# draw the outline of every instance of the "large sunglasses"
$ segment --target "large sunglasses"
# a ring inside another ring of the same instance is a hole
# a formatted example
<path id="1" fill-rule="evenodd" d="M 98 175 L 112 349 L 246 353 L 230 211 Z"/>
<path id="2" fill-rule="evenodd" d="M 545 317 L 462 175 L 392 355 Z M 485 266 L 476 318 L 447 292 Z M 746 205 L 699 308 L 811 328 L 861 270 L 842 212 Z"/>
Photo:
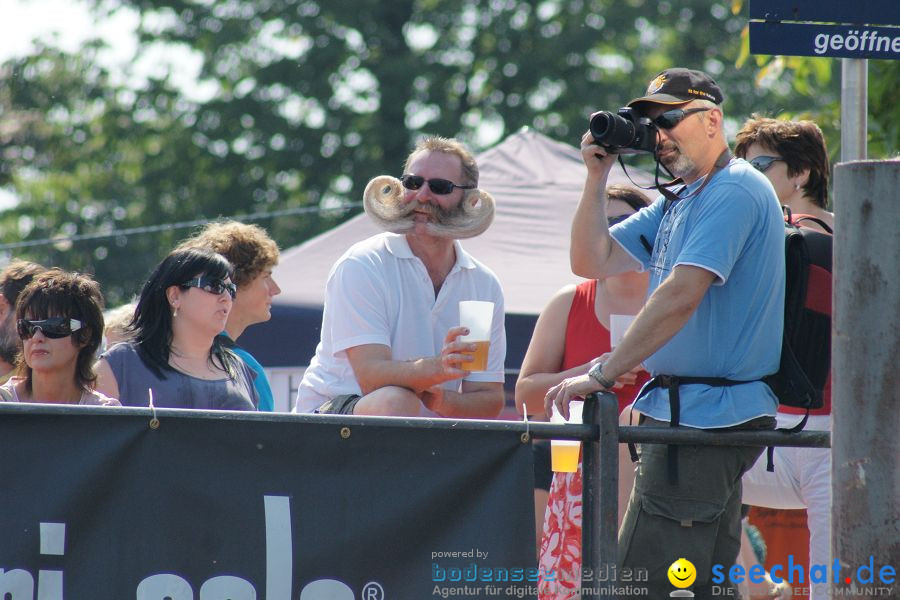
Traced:
<path id="1" fill-rule="evenodd" d="M 661 129 L 671 129 L 678 125 L 683 119 L 692 114 L 712 110 L 707 107 L 699 107 L 685 110 L 683 109 L 672 109 L 662 113 L 652 120 L 655 125 Z"/>
<path id="2" fill-rule="evenodd" d="M 59 317 L 54 317 L 41 320 L 18 319 L 17 324 L 17 333 L 22 340 L 26 340 L 32 338 L 39 329 L 47 339 L 60 339 L 69 336 L 74 332 L 79 330 L 83 327 L 83 323 L 79 320 L 71 318 Z"/>
<path id="3" fill-rule="evenodd" d="M 456 184 L 448 180 L 439 178 L 426 179 L 421 176 L 406 174 L 399 178 L 403 186 L 409 190 L 419 190 L 426 182 L 433 194 L 442 195 L 446 195 L 451 193 L 454 188 L 465 189 L 475 189 L 475 185 L 462 185 Z"/>
<path id="4" fill-rule="evenodd" d="M 750 164 L 761 173 L 765 173 L 772 165 L 775 161 L 784 161 L 783 158 L 772 156 L 758 156 L 749 161 Z"/>
<path id="5" fill-rule="evenodd" d="M 227 292 L 233 300 L 235 299 L 237 291 L 235 284 L 231 282 L 226 282 L 220 279 L 206 276 L 200 276 L 195 279 L 179 285 L 183 288 L 189 288 L 194 287 L 215 295 L 220 295 Z"/>

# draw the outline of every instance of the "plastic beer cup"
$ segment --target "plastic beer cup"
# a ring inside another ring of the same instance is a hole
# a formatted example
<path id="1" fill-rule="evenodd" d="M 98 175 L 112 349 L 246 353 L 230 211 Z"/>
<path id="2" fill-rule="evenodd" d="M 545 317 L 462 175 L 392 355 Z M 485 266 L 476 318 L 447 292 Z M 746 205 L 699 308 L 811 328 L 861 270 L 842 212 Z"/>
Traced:
<path id="1" fill-rule="evenodd" d="M 621 342 L 627 330 L 630 326 L 636 315 L 630 315 L 610 314 L 610 335 L 611 347 L 614 348 Z"/>
<path id="2" fill-rule="evenodd" d="M 577 472 L 581 445 L 579 440 L 561 440 L 551 439 L 551 467 L 554 472 Z M 569 406 L 570 418 L 566 421 L 554 405 L 551 417 L 551 423 L 563 423 L 582 424 L 583 401 L 572 401 Z"/>
<path id="3" fill-rule="evenodd" d="M 458 338 L 461 342 L 473 343 L 477 346 L 473 354 L 466 353 L 472 358 L 461 363 L 460 368 L 471 372 L 487 370 L 488 358 L 491 335 L 491 330 L 494 307 L 494 303 L 486 301 L 461 301 L 459 305 L 460 325 L 469 329 L 469 334 Z"/>

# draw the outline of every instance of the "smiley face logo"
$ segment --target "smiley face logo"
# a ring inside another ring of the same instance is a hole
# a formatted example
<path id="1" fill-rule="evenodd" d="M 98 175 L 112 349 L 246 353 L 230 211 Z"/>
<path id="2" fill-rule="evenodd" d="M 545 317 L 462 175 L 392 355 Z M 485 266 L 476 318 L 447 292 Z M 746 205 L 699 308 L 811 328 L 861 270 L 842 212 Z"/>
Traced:
<path id="1" fill-rule="evenodd" d="M 677 588 L 686 588 L 693 584 L 696 578 L 696 570 L 693 564 L 684 558 L 678 558 L 669 568 L 667 572 L 668 578 L 671 584 Z"/>

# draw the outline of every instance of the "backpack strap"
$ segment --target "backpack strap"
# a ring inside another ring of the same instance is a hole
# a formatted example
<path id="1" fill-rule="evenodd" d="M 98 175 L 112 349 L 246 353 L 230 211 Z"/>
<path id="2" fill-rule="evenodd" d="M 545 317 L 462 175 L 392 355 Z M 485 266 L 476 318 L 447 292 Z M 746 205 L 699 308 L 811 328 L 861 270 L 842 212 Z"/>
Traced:
<path id="1" fill-rule="evenodd" d="M 717 377 L 706 377 L 659 375 L 652 378 L 644 387 L 644 391 L 649 391 L 655 388 L 664 388 L 668 390 L 670 406 L 670 427 L 677 427 L 680 423 L 680 399 L 679 386 L 690 384 L 702 384 L 717 387 L 739 385 L 752 382 L 750 381 L 740 381 Z M 667 468 L 669 483 L 676 486 L 678 482 L 678 467 L 677 458 L 678 446 L 670 443 L 667 448 Z M 636 449 L 629 443 L 629 450 L 633 460 L 636 455 Z"/>
<path id="2" fill-rule="evenodd" d="M 825 222 L 820 218 L 804 214 L 800 215 L 795 218 L 787 207 L 783 207 L 783 211 L 786 210 L 787 222 L 792 225 L 797 225 L 803 221 L 808 221 L 816 223 L 825 230 L 828 234 L 833 235 L 833 229 Z"/>

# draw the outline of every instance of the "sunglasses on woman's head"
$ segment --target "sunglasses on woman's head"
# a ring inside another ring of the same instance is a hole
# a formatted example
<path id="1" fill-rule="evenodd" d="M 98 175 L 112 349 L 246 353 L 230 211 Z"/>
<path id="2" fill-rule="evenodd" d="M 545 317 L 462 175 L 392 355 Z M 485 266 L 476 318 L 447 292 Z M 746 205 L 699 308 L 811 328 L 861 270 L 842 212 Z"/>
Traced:
<path id="1" fill-rule="evenodd" d="M 678 125 L 683 119 L 692 114 L 711 110 L 710 108 L 704 107 L 685 109 L 673 109 L 665 111 L 651 120 L 658 128 L 667 130 L 671 129 Z"/>
<path id="2" fill-rule="evenodd" d="M 71 318 L 59 317 L 47 318 L 49 319 L 37 320 L 19 319 L 17 322 L 17 331 L 20 338 L 24 340 L 32 338 L 36 331 L 40 330 L 46 338 L 53 339 L 59 339 L 69 336 L 83 327 L 83 323 L 79 320 Z"/>
<path id="3" fill-rule="evenodd" d="M 764 173 L 771 167 L 774 162 L 785 160 L 781 158 L 773 156 L 759 156 L 748 161 L 753 167 L 762 173 Z"/>
<path id="4" fill-rule="evenodd" d="M 447 195 L 451 193 L 454 188 L 467 189 L 475 189 L 474 185 L 462 185 L 456 184 L 448 180 L 439 178 L 426 179 L 421 176 L 406 174 L 399 178 L 404 188 L 415 191 L 420 189 L 426 182 L 433 194 L 442 195 Z"/>
<path id="5" fill-rule="evenodd" d="M 226 282 L 220 279 L 206 276 L 201 276 L 180 285 L 183 288 L 189 288 L 194 287 L 215 295 L 220 295 L 226 292 L 235 300 L 237 289 L 233 282 Z"/>

